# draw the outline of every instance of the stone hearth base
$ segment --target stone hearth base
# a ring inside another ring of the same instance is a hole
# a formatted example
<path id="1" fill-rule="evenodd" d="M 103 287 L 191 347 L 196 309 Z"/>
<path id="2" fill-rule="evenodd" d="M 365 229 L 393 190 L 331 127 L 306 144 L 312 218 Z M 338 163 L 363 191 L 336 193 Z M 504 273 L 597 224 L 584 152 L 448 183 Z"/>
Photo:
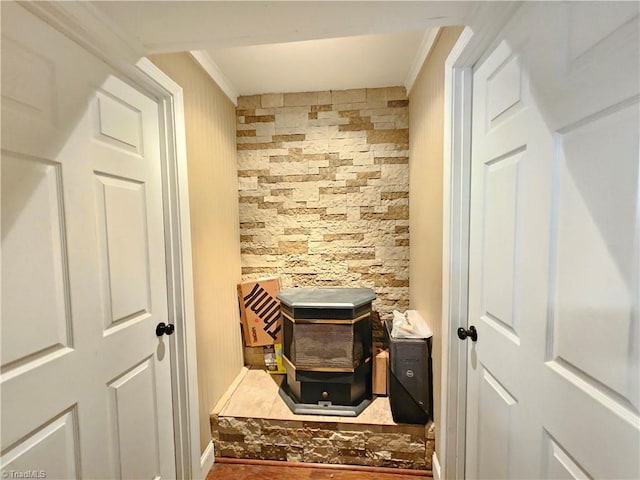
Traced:
<path id="1" fill-rule="evenodd" d="M 249 370 L 243 372 L 213 412 L 211 422 L 216 456 L 221 457 L 375 466 L 430 470 L 435 441 L 433 423 L 426 425 L 397 424 L 393 422 L 387 397 L 376 397 L 367 409 L 357 417 L 335 417 L 292 414 L 277 393 L 282 376 L 272 376 L 261 370 Z"/>

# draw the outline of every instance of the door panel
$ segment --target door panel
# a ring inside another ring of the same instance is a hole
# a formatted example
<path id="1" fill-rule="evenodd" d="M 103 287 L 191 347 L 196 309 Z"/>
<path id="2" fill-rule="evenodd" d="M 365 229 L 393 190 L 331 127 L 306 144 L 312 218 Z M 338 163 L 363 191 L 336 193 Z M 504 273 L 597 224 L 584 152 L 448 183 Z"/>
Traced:
<path id="1" fill-rule="evenodd" d="M 112 392 L 112 406 L 111 415 L 117 419 L 117 433 L 114 438 L 118 454 L 118 470 L 121 478 L 155 478 L 160 474 L 159 449 L 157 442 L 151 442 L 147 439 L 158 439 L 157 424 L 156 393 L 154 388 L 155 380 L 154 364 L 153 359 L 149 358 L 108 384 Z"/>
<path id="2" fill-rule="evenodd" d="M 479 417 L 480 424 L 478 441 L 479 457 L 478 474 L 479 478 L 508 478 L 510 432 L 512 431 L 513 411 L 516 407 L 517 402 L 492 374 L 485 369 L 482 373 L 480 392 L 480 404 L 482 408 Z"/>
<path id="3" fill-rule="evenodd" d="M 2 454 L 0 469 L 44 470 L 49 478 L 170 478 L 175 476 L 170 360 L 167 338 L 154 335 L 157 322 L 168 323 L 158 108 L 156 102 L 114 75 L 108 66 L 13 2 L 2 2 L 2 348 L 1 392 Z"/>
<path id="4" fill-rule="evenodd" d="M 3 457 L 3 472 L 28 472 L 34 478 L 72 479 L 78 478 L 80 457 L 80 450 L 77 417 L 77 410 L 72 408 L 50 420 L 31 433 L 11 448 Z"/>
<path id="5" fill-rule="evenodd" d="M 3 277 L 12 280 L 3 288 L 3 314 L 17 321 L 3 323 L 2 334 L 2 365 L 6 368 L 12 365 L 29 363 L 41 357 L 71 346 L 72 332 L 69 299 L 68 269 L 61 178 L 59 165 L 40 159 L 12 154 L 5 154 L 2 160 L 2 209 L 3 225 L 10 225 L 10 233 L 3 237 L 3 248 L 13 253 L 2 258 Z M 20 301 L 24 296 L 37 300 L 26 303 Z M 33 225 L 38 225 L 38 232 L 33 231 Z M 25 192 L 31 192 L 27 199 Z"/>
<path id="6" fill-rule="evenodd" d="M 638 325 L 640 204 L 639 197 L 639 97 L 638 4 L 612 3 L 524 4 L 474 69 L 472 144 L 469 323 L 478 329 L 478 342 L 469 344 L 466 476 L 472 478 L 639 478 L 640 470 L 637 454 L 640 448 Z"/>
<path id="7" fill-rule="evenodd" d="M 586 121 L 558 137 L 560 150 L 558 181 L 556 259 L 554 284 L 553 351 L 549 359 L 561 360 L 581 371 L 598 387 L 638 408 L 638 370 L 632 356 L 638 349 L 638 336 L 634 329 L 633 282 L 634 266 L 631 260 L 638 248 L 635 237 L 636 205 L 626 199 L 638 198 L 638 125 L 637 104 L 632 104 Z M 616 169 L 607 163 L 615 151 Z M 600 352 L 597 356 L 592 355 L 593 350 Z"/>
<path id="8" fill-rule="evenodd" d="M 103 93 L 99 93 L 96 99 L 96 110 L 97 138 L 126 152 L 130 152 L 142 156 L 142 122 L 141 113 L 132 106 L 124 103 Z"/>
<path id="9" fill-rule="evenodd" d="M 574 480 L 589 478 L 582 468 L 576 464 L 572 456 L 568 453 L 554 440 L 547 434 L 545 434 L 545 440 L 548 457 L 547 459 L 547 474 L 546 478 L 553 479 L 565 479 Z"/>
<path id="10" fill-rule="evenodd" d="M 514 288 L 517 206 L 517 192 L 518 164 L 522 156 L 522 151 L 485 163 L 485 197 L 484 201 L 485 209 L 484 215 L 486 224 L 484 256 L 483 260 L 484 290 L 483 295 L 485 316 L 517 338 L 514 314 Z"/>
<path id="11" fill-rule="evenodd" d="M 107 328 L 150 314 L 150 295 L 148 259 L 146 249 L 147 241 L 145 191 L 144 183 L 127 180 L 96 174 L 96 183 L 98 212 L 101 243 L 103 273 L 103 286 L 107 312 Z"/>
<path id="12" fill-rule="evenodd" d="M 11 108 L 25 115 L 38 123 L 53 125 L 58 122 L 56 95 L 56 74 L 57 66 L 36 50 L 7 35 L 2 35 L 4 61 L 12 67 L 12 71 L 4 73 L 2 77 L 2 101 L 7 103 Z"/>
<path id="13" fill-rule="evenodd" d="M 516 54 L 506 60 L 493 71 L 488 77 L 486 87 L 486 125 L 489 129 L 495 127 L 501 120 L 506 118 L 511 113 L 515 112 L 518 108 L 524 104 L 523 97 L 526 93 L 526 85 L 523 85 L 523 77 L 520 59 Z"/>

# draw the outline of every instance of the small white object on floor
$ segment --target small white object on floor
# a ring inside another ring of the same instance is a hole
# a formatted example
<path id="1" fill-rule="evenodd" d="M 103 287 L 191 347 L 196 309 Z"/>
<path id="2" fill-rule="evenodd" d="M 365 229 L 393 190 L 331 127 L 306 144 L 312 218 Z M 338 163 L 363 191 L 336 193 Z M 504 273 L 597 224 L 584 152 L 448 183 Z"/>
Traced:
<path id="1" fill-rule="evenodd" d="M 403 314 L 394 309 L 391 336 L 394 338 L 428 338 L 433 336 L 433 332 L 417 310 L 408 310 Z"/>

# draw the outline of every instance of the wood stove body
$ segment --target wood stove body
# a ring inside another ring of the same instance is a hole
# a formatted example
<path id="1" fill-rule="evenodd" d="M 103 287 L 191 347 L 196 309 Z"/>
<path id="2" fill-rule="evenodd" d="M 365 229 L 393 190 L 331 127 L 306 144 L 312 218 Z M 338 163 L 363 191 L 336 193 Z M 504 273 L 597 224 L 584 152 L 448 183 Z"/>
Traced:
<path id="1" fill-rule="evenodd" d="M 367 288 L 290 288 L 280 292 L 283 333 L 283 361 L 287 374 L 287 381 L 280 394 L 294 413 L 327 415 L 356 416 L 368 405 L 372 397 L 372 302 L 375 298 L 374 292 Z"/>

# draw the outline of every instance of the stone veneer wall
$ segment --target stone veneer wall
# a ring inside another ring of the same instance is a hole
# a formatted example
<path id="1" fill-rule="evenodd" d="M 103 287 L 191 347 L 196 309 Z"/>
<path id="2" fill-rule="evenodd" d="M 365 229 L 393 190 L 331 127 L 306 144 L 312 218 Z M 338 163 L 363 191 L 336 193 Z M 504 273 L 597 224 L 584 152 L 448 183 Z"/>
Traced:
<path id="1" fill-rule="evenodd" d="M 302 286 L 360 286 L 372 288 L 378 297 L 373 307 L 384 317 L 394 309 L 406 310 L 409 304 L 409 190 L 408 101 L 404 87 L 246 96 L 238 98 L 237 135 L 242 273 L 245 279 L 274 274 L 281 276 L 283 287 Z M 374 323 L 374 336 L 379 339 L 383 335 L 378 321 Z"/>
<path id="2" fill-rule="evenodd" d="M 435 430 L 432 422 L 427 425 L 374 425 L 328 422 L 319 422 L 244 418 L 213 416 L 211 420 L 216 456 L 224 457 L 287 461 L 296 462 L 342 464 L 431 470 L 435 442 L 434 437 Z"/>

